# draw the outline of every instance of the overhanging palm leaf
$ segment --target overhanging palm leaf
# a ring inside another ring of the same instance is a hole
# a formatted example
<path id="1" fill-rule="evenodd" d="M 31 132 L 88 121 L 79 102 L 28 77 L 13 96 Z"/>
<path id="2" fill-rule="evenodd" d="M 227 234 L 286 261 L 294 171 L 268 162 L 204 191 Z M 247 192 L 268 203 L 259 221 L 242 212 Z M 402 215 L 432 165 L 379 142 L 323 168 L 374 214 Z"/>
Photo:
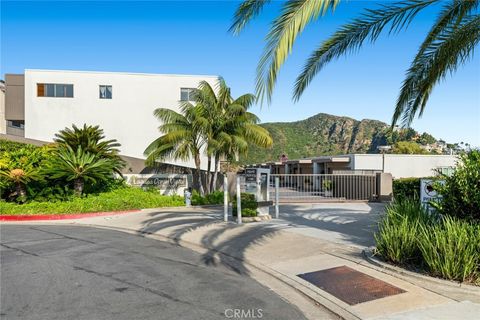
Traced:
<path id="1" fill-rule="evenodd" d="M 256 89 L 257 98 L 262 102 L 265 97 L 270 101 L 279 70 L 291 52 L 294 43 L 298 35 L 302 32 L 306 25 L 313 20 L 317 19 L 320 14 L 324 14 L 330 7 L 333 11 L 339 0 L 290 0 L 284 4 L 281 15 L 274 21 L 271 29 L 266 38 L 267 43 L 257 68 Z"/>
<path id="2" fill-rule="evenodd" d="M 248 23 L 250 21 L 258 15 L 266 4 L 267 4 L 272 0 L 246 0 L 239 6 L 235 13 L 234 21 L 229 31 L 237 34 L 243 30 L 243 29 Z"/>
<path id="3" fill-rule="evenodd" d="M 393 118 L 393 126 L 401 116 L 405 125 L 409 125 L 417 113 L 422 114 L 431 92 L 436 83 L 470 59 L 479 40 L 477 14 L 479 0 L 450 0 L 443 8 L 419 50 L 408 72 L 401 91 Z M 298 100 L 317 73 L 321 71 L 325 65 L 343 55 L 359 50 L 365 41 L 375 42 L 385 28 L 390 33 L 405 30 L 420 11 L 434 4 L 442 2 L 441 0 L 406 0 L 386 5 L 381 5 L 379 9 L 367 9 L 365 13 L 350 23 L 343 26 L 313 52 L 307 61 L 301 73 L 296 79 L 293 98 Z M 326 1 L 290 0 L 285 2 L 280 16 L 274 20 L 266 39 L 267 43 L 257 70 L 257 93 L 263 101 L 264 94 L 270 99 L 279 69 L 290 52 L 297 36 L 307 24 L 317 19 L 320 11 L 324 12 L 330 8 L 333 10 L 338 1 Z M 246 0 L 242 3 L 236 12 L 234 23 L 230 30 L 238 34 L 251 19 L 257 16 L 267 1 Z"/>
<path id="4" fill-rule="evenodd" d="M 408 72 L 398 99 L 392 123 L 396 123 L 401 116 L 404 125 L 409 125 L 413 120 L 418 111 L 421 117 L 432 90 L 436 83 L 445 78 L 447 74 L 455 72 L 458 67 L 466 62 L 473 54 L 475 47 L 480 40 L 480 15 L 465 17 L 460 25 L 447 25 L 439 35 L 416 56 Z"/>
<path id="5" fill-rule="evenodd" d="M 341 56 L 351 52 L 357 51 L 367 39 L 372 43 L 376 41 L 385 27 L 389 26 L 389 32 L 397 32 L 408 26 L 419 11 L 440 0 L 412 0 L 383 6 L 381 9 L 373 10 L 369 10 L 359 18 L 348 24 L 343 26 L 331 37 L 322 43 L 318 49 L 313 52 L 307 61 L 301 73 L 296 80 L 294 90 L 294 100 L 298 100 L 315 75 L 328 63 Z"/>

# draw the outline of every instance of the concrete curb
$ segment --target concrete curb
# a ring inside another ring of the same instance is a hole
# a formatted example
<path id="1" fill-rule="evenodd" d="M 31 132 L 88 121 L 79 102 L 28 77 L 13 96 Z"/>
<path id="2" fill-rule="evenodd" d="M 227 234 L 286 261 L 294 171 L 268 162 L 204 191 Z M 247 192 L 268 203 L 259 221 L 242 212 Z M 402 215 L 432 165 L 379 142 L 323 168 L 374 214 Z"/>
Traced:
<path id="1" fill-rule="evenodd" d="M 130 213 L 139 212 L 143 212 L 140 210 L 134 209 L 132 210 L 115 211 L 105 212 L 93 212 L 87 213 L 65 214 L 59 214 L 37 215 L 0 215 L 0 221 L 34 221 L 57 220 L 67 220 L 87 218 L 95 217 L 100 216 L 111 216 Z"/>
<path id="2" fill-rule="evenodd" d="M 478 296 L 480 300 L 480 287 L 433 277 L 421 274 L 392 265 L 382 261 L 375 257 L 373 253 L 370 249 L 365 249 L 361 252 L 364 258 L 373 268 L 391 275 L 411 283 L 415 282 L 414 284 L 435 292 L 438 286 L 446 287 L 450 291 L 457 292 L 461 294 L 469 295 L 473 294 Z M 421 284 L 418 283 L 419 280 Z"/>

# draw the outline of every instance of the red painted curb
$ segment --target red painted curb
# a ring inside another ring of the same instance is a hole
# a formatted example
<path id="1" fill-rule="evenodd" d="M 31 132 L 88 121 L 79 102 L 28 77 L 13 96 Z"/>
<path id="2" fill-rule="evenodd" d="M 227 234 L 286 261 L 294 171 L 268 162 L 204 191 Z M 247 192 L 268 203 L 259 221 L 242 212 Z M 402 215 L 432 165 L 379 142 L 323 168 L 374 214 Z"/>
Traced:
<path id="1" fill-rule="evenodd" d="M 79 214 L 61 214 L 39 215 L 0 215 L 0 221 L 25 221 L 46 220 L 57 220 L 78 219 L 92 217 L 101 216 L 118 215 L 128 213 L 139 212 L 142 210 L 127 210 L 123 211 L 101 212 L 95 212 Z"/>

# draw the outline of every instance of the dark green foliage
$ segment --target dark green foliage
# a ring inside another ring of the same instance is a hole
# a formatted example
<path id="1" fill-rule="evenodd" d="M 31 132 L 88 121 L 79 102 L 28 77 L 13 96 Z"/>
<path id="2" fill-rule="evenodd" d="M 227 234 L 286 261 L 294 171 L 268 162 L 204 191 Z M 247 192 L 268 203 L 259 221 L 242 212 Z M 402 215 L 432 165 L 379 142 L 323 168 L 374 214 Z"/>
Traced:
<path id="1" fill-rule="evenodd" d="M 442 179 L 446 180 L 444 185 L 439 184 L 435 187 L 442 196 L 441 201 L 436 206 L 440 213 L 463 219 L 474 220 L 480 222 L 480 150 L 471 150 L 473 151 L 461 155 L 460 160 L 452 175 L 448 176 L 442 174 Z"/>
<path id="2" fill-rule="evenodd" d="M 379 224 L 379 231 L 375 234 L 376 246 L 376 252 L 388 261 L 416 269 L 422 269 L 433 275 L 453 280 L 476 282 L 480 281 L 480 224 L 457 219 L 446 216 L 442 217 L 436 214 L 428 213 L 417 200 L 409 198 L 400 201 L 396 201 L 387 207 L 385 215 Z"/>
<path id="3" fill-rule="evenodd" d="M 423 260 L 430 272 L 434 275 L 453 280 L 464 281 L 468 280 L 473 281 L 480 276 L 480 225 L 471 224 L 467 222 L 446 216 L 441 223 L 430 225 L 422 225 L 420 228 L 418 246 L 421 251 Z"/>
<path id="4" fill-rule="evenodd" d="M 394 144 L 392 149 L 392 153 L 397 154 L 427 154 L 428 152 L 424 149 L 418 143 L 411 141 L 401 141 Z"/>
<path id="5" fill-rule="evenodd" d="M 395 201 L 386 208 L 385 216 L 379 224 L 379 230 L 375 235 L 377 252 L 386 260 L 398 264 L 404 264 L 419 263 L 421 254 L 418 245 L 417 239 L 421 226 L 429 222 L 431 218 L 428 213 L 421 205 L 417 199 L 410 198 L 406 198 L 399 201 Z"/>
<path id="6" fill-rule="evenodd" d="M 245 216 L 252 217 L 257 215 L 256 209 L 258 208 L 258 204 L 255 198 L 255 194 L 245 193 L 241 193 L 241 206 L 242 216 Z M 232 207 L 232 212 L 233 216 L 237 216 L 237 203 L 236 196 L 233 200 Z"/>
<path id="7" fill-rule="evenodd" d="M 403 178 L 399 179 L 393 179 L 393 195 L 394 199 L 398 202 L 402 201 L 406 199 L 414 199 L 419 203 L 420 194 L 420 178 Z"/>
<path id="8" fill-rule="evenodd" d="M 33 145 L 17 142 L 12 141 L 3 139 L 0 139 L 0 155 L 4 152 L 8 152 L 15 151 L 19 149 L 23 149 L 32 151 L 36 149 L 41 148 Z"/>
<path id="9" fill-rule="evenodd" d="M 192 197 L 192 205 L 212 205 L 223 204 L 224 202 L 224 195 L 223 191 L 215 191 L 202 197 L 196 190 L 193 190 Z"/>
<path id="10" fill-rule="evenodd" d="M 340 117 L 321 113 L 302 121 L 279 123 L 265 123 L 260 125 L 270 132 L 273 139 L 273 145 L 271 149 L 264 149 L 253 146 L 249 148 L 248 156 L 240 158 L 242 163 L 260 163 L 268 161 L 277 161 L 282 154 L 286 154 L 290 159 L 294 159 L 324 155 L 329 155 L 355 153 L 378 153 L 377 147 L 381 145 L 393 145 L 398 142 L 405 141 L 410 141 L 419 135 L 414 129 L 396 129 L 392 131 L 387 124 L 379 121 L 366 119 L 359 121 L 346 117 Z M 419 153 L 425 151 L 421 149 Z"/>
<path id="11" fill-rule="evenodd" d="M 93 126 L 84 124 L 83 127 L 79 128 L 74 125 L 70 128 L 65 128 L 57 133 L 54 140 L 57 144 L 70 147 L 75 153 L 79 148 L 84 152 L 94 155 L 98 159 L 109 159 L 114 166 L 113 170 L 118 173 L 125 166 L 125 162 L 119 157 L 119 148 L 121 145 L 115 139 L 109 140 L 105 140 L 104 130 L 97 126 Z"/>

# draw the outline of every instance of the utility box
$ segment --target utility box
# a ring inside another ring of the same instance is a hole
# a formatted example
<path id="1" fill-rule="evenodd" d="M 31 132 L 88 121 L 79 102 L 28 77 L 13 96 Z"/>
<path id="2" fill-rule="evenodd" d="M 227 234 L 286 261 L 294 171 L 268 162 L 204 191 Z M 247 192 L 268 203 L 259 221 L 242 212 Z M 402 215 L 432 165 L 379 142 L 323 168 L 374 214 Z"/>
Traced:
<path id="1" fill-rule="evenodd" d="M 254 194 L 255 198 L 258 203 L 258 207 L 257 211 L 258 215 L 269 215 L 269 206 L 271 205 L 269 197 L 269 189 L 270 173 L 270 169 L 262 168 L 246 168 L 244 173 L 245 179 L 245 192 L 248 193 Z"/>

